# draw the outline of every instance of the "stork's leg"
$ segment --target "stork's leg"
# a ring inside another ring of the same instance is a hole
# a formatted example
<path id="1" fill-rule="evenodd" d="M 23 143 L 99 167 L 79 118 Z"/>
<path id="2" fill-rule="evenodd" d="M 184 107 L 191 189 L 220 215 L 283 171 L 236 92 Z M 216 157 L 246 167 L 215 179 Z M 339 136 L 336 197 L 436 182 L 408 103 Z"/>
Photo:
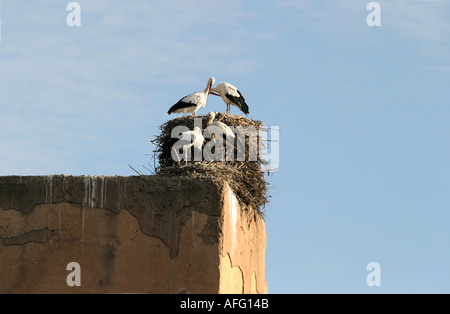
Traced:
<path id="1" fill-rule="evenodd" d="M 223 144 L 223 163 L 227 162 L 226 161 L 226 151 L 225 144 Z"/>
<path id="2" fill-rule="evenodd" d="M 172 146 L 172 148 L 174 151 L 177 157 L 178 166 L 180 163 L 180 161 L 181 159 L 179 155 L 179 152 L 177 150 L 179 149 L 174 149 Z"/>
<path id="3" fill-rule="evenodd" d="M 227 153 L 228 153 L 226 148 L 228 147 L 229 143 L 230 142 L 226 142 L 226 146 L 224 145 L 225 146 L 224 149 L 225 149 L 224 152 L 225 157 L 225 161 L 228 161 L 228 157 L 229 157 Z"/>
<path id="4" fill-rule="evenodd" d="M 226 161 L 226 152 L 225 143 L 226 142 L 222 141 L 222 162 L 225 163 Z"/>
<path id="5" fill-rule="evenodd" d="M 230 114 L 230 104 L 227 103 L 227 113 Z"/>

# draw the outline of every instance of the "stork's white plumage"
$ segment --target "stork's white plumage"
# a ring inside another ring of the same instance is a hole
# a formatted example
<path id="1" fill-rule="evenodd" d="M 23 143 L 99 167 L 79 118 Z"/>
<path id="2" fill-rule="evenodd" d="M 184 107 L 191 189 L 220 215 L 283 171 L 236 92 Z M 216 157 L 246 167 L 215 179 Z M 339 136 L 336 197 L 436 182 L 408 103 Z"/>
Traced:
<path id="1" fill-rule="evenodd" d="M 196 111 L 202 107 L 206 106 L 208 96 L 215 81 L 214 77 L 210 77 L 208 81 L 206 88 L 202 91 L 196 92 L 188 95 L 179 100 L 179 101 L 168 110 L 168 114 L 175 113 L 190 113 L 195 116 Z"/>
<path id="2" fill-rule="evenodd" d="M 234 146 L 234 140 L 236 137 L 231 128 L 224 123 L 219 121 L 214 121 L 215 117 L 215 113 L 210 111 L 205 122 L 204 127 L 206 126 L 204 133 L 205 137 L 211 138 L 211 141 L 207 144 L 208 146 L 211 142 L 215 147 L 218 142 L 222 145 L 220 147 L 216 147 L 216 149 L 220 149 L 221 155 L 220 160 L 224 161 L 224 154 L 232 153 Z M 227 146 L 227 148 L 225 151 L 225 142 Z M 228 148 L 232 148 L 230 151 Z"/>
<path id="3" fill-rule="evenodd" d="M 205 142 L 205 138 L 203 136 L 201 129 L 198 127 L 194 127 L 193 131 L 186 131 L 182 133 L 179 139 L 174 145 L 173 143 L 172 149 L 175 153 L 178 158 L 178 163 L 180 160 L 178 152 L 181 147 L 184 152 L 184 160 L 187 165 L 187 153 L 189 148 L 193 147 L 196 149 L 201 150 L 204 142 Z"/>
<path id="4" fill-rule="evenodd" d="M 217 96 L 220 96 L 227 105 L 227 113 L 230 113 L 230 105 L 233 105 L 240 109 L 244 114 L 248 114 L 249 110 L 248 106 L 245 101 L 245 99 L 237 88 L 231 84 L 226 82 L 221 82 L 217 84 L 217 86 L 212 88 L 210 93 Z"/>
<path id="5" fill-rule="evenodd" d="M 206 128 L 211 127 L 211 129 L 214 128 L 218 128 L 222 134 L 226 135 L 228 137 L 234 138 L 236 137 L 232 130 L 231 130 L 229 126 L 228 127 L 225 123 L 218 121 L 214 121 L 215 117 L 215 113 L 213 112 L 209 112 L 207 119 L 205 123 Z"/>

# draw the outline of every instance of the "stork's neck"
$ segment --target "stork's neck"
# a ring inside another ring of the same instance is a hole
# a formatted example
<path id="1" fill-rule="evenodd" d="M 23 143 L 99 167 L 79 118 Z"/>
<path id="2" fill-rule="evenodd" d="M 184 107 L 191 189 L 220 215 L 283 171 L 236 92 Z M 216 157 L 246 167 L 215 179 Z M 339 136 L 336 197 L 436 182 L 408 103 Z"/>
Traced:
<path id="1" fill-rule="evenodd" d="M 211 84 L 210 86 L 209 82 L 204 90 L 204 92 L 208 95 L 211 89 Z"/>
<path id="2" fill-rule="evenodd" d="M 212 118 L 210 118 L 208 117 L 205 122 L 204 124 L 204 128 L 208 127 L 212 123 L 214 119 Z"/>

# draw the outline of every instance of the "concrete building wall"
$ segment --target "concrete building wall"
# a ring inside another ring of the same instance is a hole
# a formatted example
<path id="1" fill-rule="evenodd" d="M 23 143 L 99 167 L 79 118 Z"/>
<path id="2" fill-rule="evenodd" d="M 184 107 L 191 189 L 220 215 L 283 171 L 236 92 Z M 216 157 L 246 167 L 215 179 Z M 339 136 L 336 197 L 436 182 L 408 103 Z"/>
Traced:
<path id="1" fill-rule="evenodd" d="M 242 211 L 236 198 L 226 182 L 218 186 L 209 181 L 189 178 L 154 176 L 122 177 L 84 176 L 78 177 L 58 175 L 54 176 L 0 177 L 0 293 L 267 293 L 264 265 L 266 234 L 264 220 Z M 81 286 L 68 286 L 67 278 L 72 278 L 73 269 L 66 266 L 73 261 L 80 265 Z"/>

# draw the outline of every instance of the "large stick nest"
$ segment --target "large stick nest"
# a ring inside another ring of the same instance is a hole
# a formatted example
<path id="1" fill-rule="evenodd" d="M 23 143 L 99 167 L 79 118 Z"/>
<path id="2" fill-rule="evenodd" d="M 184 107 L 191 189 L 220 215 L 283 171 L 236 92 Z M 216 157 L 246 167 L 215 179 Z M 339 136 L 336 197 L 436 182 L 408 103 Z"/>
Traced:
<path id="1" fill-rule="evenodd" d="M 206 116 L 182 116 L 168 121 L 160 126 L 161 133 L 152 141 L 157 147 L 154 152 L 159 164 L 155 170 L 156 174 L 174 176 L 188 176 L 203 179 L 208 179 L 220 185 L 225 181 L 228 183 L 240 202 L 242 207 L 248 210 L 254 209 L 261 217 L 264 217 L 264 207 L 268 202 L 267 187 L 268 183 L 265 179 L 261 166 L 265 161 L 260 158 L 259 149 L 259 145 L 265 145 L 259 138 L 258 132 L 266 127 L 261 121 L 251 120 L 243 116 L 227 114 L 218 112 L 214 121 L 220 121 L 231 127 L 241 127 L 245 130 L 256 130 L 256 134 L 252 133 L 255 137 L 247 135 L 236 138 L 234 142 L 234 160 L 230 161 L 230 154 L 221 156 L 227 156 L 224 161 L 209 160 L 193 161 L 187 161 L 187 163 L 183 160 L 179 163 L 172 158 L 171 150 L 172 146 L 167 144 L 173 142 L 172 135 L 172 129 L 178 126 L 184 126 L 193 131 L 195 118 L 201 118 L 201 127 L 206 120 Z M 241 149 L 245 146 L 245 159 L 242 161 L 238 161 L 237 156 L 239 144 Z M 250 145 L 257 145 L 256 153 L 257 151 L 256 160 L 254 154 L 250 156 Z M 190 152 L 193 160 L 194 150 Z M 210 139 L 205 137 L 207 141 Z"/>

